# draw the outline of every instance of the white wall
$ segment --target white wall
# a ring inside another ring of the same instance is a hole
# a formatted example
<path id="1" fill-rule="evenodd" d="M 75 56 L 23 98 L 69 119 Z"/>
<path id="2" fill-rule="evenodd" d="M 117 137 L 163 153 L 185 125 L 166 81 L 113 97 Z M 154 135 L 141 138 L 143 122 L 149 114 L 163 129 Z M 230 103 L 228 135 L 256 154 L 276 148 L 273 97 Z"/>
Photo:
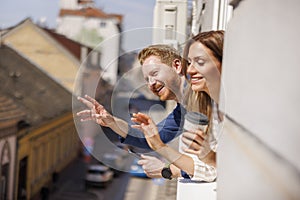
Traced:
<path id="1" fill-rule="evenodd" d="M 172 44 L 176 49 L 178 45 L 184 43 L 187 38 L 186 34 L 187 28 L 187 0 L 156 0 L 156 4 L 154 10 L 154 15 L 153 26 L 158 29 L 153 29 L 153 43 L 159 43 Z M 175 36 L 171 39 L 166 37 L 166 28 L 172 26 L 173 26 L 172 36 L 173 35 Z"/>
<path id="2" fill-rule="evenodd" d="M 78 0 L 60 0 L 60 8 L 63 9 L 77 9 L 78 7 Z"/>
<path id="3" fill-rule="evenodd" d="M 120 37 L 116 19 L 108 19 L 90 18 L 86 18 L 78 16 L 64 16 L 60 17 L 58 21 L 57 32 L 65 35 L 69 38 L 82 42 L 89 38 L 78 38 L 78 36 L 83 29 L 90 30 L 96 30 L 98 35 L 98 36 L 102 38 L 102 42 L 98 42 L 94 43 L 92 47 L 94 47 L 101 52 L 100 65 L 101 68 L 104 72 L 101 77 L 113 84 L 116 82 L 117 78 L 118 64 L 118 60 L 120 44 Z M 106 27 L 100 27 L 100 22 L 106 22 Z M 84 44 L 90 46 L 92 44 Z"/>
<path id="4" fill-rule="evenodd" d="M 228 0 L 212 0 L 208 1 L 202 0 L 193 0 L 193 5 L 192 26 L 192 30 L 191 30 L 194 35 L 198 34 L 200 32 L 214 30 L 225 30 L 226 28 L 227 23 L 231 17 L 231 13 L 232 7 L 228 4 Z"/>
<path id="5" fill-rule="evenodd" d="M 83 21 L 84 23 L 84 18 L 77 16 L 62 16 L 64 17 L 59 17 L 58 20 L 56 31 L 61 34 L 65 35 L 70 38 L 75 38 L 79 33 L 82 27 Z"/>
<path id="6" fill-rule="evenodd" d="M 103 36 L 103 41 L 97 48 L 101 50 L 101 57 L 100 64 L 101 62 L 101 67 L 104 71 L 103 77 L 105 80 L 109 80 L 110 84 L 115 84 L 117 80 L 118 62 L 120 46 L 120 36 L 118 28 L 117 28 L 115 20 L 105 20 L 106 26 L 98 29 L 98 33 L 102 36 Z M 100 23 L 99 20 L 98 23 Z"/>
<path id="7" fill-rule="evenodd" d="M 226 119 L 223 133 L 218 151 L 218 199 L 300 199 L 299 189 L 300 183 L 299 171 L 300 167 L 299 151 L 300 129 L 298 123 L 300 92 L 299 76 L 300 72 L 299 62 L 300 54 L 299 48 L 300 42 L 300 17 L 299 13 L 300 7 L 300 1 L 296 0 L 267 0 L 263 1 L 254 0 L 250 1 L 241 1 L 234 11 L 233 16 L 227 27 L 225 41 L 225 50 L 222 75 L 225 90 L 222 92 L 221 109 L 229 115 L 234 121 Z M 238 128 L 239 124 L 246 129 Z"/>

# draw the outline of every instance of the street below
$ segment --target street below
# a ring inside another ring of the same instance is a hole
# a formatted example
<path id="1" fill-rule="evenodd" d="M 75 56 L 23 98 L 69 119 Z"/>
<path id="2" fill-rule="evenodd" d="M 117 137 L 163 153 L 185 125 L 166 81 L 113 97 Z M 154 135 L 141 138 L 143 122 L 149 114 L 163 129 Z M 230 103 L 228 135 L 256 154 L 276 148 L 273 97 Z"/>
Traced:
<path id="1" fill-rule="evenodd" d="M 142 200 L 171 199 L 176 199 L 176 181 L 166 181 L 162 179 L 154 179 L 134 177 L 129 173 L 121 172 L 110 182 L 105 187 L 91 186 L 86 187 L 85 182 L 85 176 L 87 163 L 81 158 L 78 158 L 73 162 L 60 173 L 57 182 L 53 184 L 53 188 L 51 190 L 49 198 L 51 200 Z"/>
<path id="2" fill-rule="evenodd" d="M 53 188 L 50 194 L 50 200 L 95 200 L 104 200 L 108 199 L 113 200 L 118 200 L 123 199 L 124 194 L 126 191 L 128 181 L 130 177 L 128 173 L 121 173 L 117 176 L 110 182 L 104 187 L 90 186 L 86 186 L 85 182 L 85 178 L 86 168 L 87 163 L 80 158 L 78 158 L 66 168 L 59 174 L 59 179 L 55 184 L 54 182 Z"/>

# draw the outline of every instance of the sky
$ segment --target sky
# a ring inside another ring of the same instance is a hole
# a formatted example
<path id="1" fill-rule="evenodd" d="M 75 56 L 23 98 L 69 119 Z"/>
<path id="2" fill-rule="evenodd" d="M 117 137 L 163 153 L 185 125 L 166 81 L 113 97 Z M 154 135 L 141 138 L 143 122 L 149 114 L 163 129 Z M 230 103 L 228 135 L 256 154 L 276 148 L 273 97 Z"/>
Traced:
<path id="1" fill-rule="evenodd" d="M 49 28 L 56 28 L 56 21 L 59 11 L 59 0 L 1 0 L 0 13 L 0 29 L 6 28 L 17 24 L 26 18 L 30 17 L 35 23 L 42 19 L 46 19 L 46 23 Z M 153 11 L 155 3 L 155 0 L 94 0 L 96 4 L 96 7 L 100 8 L 107 13 L 123 14 L 123 31 L 131 31 L 138 28 L 151 27 L 153 22 Z M 131 49 L 130 45 L 132 41 L 124 41 L 123 45 L 125 49 Z M 151 40 L 151 34 L 145 34 L 145 40 Z"/>

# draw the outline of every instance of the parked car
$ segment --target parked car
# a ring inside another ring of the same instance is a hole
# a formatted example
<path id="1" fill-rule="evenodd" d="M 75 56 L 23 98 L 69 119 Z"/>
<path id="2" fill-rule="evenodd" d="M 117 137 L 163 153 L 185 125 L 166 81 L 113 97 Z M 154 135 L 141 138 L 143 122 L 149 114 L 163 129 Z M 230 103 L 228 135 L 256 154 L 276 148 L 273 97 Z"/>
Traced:
<path id="1" fill-rule="evenodd" d="M 101 186 L 103 187 L 107 185 L 113 178 L 114 173 L 113 172 L 110 168 L 101 164 L 90 164 L 92 165 L 88 165 L 88 166 L 85 179 L 86 185 L 87 186 L 93 185 L 94 186 Z"/>
<path id="2" fill-rule="evenodd" d="M 130 171 L 129 172 L 131 176 L 133 176 L 143 178 L 148 178 L 148 177 L 145 173 L 141 165 L 138 165 L 137 163 L 139 159 L 137 158 L 135 158 L 130 168 Z"/>

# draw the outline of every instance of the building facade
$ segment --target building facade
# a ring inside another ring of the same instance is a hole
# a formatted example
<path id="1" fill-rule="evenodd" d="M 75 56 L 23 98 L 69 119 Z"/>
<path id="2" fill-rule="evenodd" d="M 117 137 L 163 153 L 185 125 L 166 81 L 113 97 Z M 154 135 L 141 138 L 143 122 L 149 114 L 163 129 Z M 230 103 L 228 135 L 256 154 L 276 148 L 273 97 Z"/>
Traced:
<path id="1" fill-rule="evenodd" d="M 300 167 L 298 156 L 299 127 L 297 123 L 298 105 L 295 100 L 299 98 L 299 73 L 298 60 L 299 34 L 300 28 L 298 23 L 293 23 L 299 19 L 299 1 L 293 0 L 286 2 L 278 1 L 250 1 L 230 0 L 212 1 L 200 0 L 193 3 L 194 10 L 192 24 L 192 32 L 194 36 L 199 32 L 214 30 L 225 30 L 225 39 L 222 69 L 222 79 L 220 105 L 221 110 L 226 116 L 219 141 L 217 160 L 218 172 L 216 191 L 216 196 L 201 196 L 202 192 L 197 189 L 197 198 L 212 199 L 299 199 L 300 195 L 299 189 L 300 183 L 299 173 Z"/>
<path id="2" fill-rule="evenodd" d="M 57 32 L 91 47 L 96 51 L 101 52 L 100 67 L 103 72 L 101 76 L 110 83 L 113 84 L 117 81 L 118 65 L 118 61 L 121 37 L 120 36 L 122 20 L 122 16 L 115 14 L 108 14 L 99 9 L 95 8 L 93 1 L 64 0 L 61 0 L 61 7 L 58 18 Z"/>
<path id="3" fill-rule="evenodd" d="M 177 49 L 185 42 L 188 36 L 187 37 L 188 6 L 188 0 L 156 0 L 154 11 L 153 24 L 153 43 L 156 44 L 158 43 L 169 44 L 173 46 Z"/>
<path id="4" fill-rule="evenodd" d="M 4 44 L 7 44 L 16 49 L 25 56 L 33 62 L 42 70 L 55 80 L 56 82 L 60 84 L 64 87 L 71 92 L 73 92 L 74 85 L 77 73 L 79 69 L 80 65 L 80 60 L 53 37 L 49 33 L 33 23 L 30 19 L 25 19 L 15 26 L 8 29 L 6 33 L 2 35 L 2 40 Z"/>
<path id="5" fill-rule="evenodd" d="M 221 93 L 220 106 L 222 111 L 226 113 L 226 117 L 218 151 L 218 190 L 218 198 L 223 199 L 272 199 L 276 200 L 293 199 L 300 199 L 300 166 L 299 153 L 300 129 L 298 125 L 298 117 L 300 93 L 299 75 L 300 71 L 299 63 L 300 25 L 298 21 L 300 17 L 299 12 L 300 2 L 296 0 L 284 1 L 277 0 L 271 1 L 255 1 L 229 1 L 233 8 L 233 16 L 226 28 L 222 76 L 224 89 Z"/>
<path id="6" fill-rule="evenodd" d="M 228 0 L 193 0 L 192 3 L 192 8 L 191 31 L 192 35 L 196 35 L 200 32 L 212 30 L 225 30 L 228 23 L 231 17 L 232 13 L 232 6 L 230 5 Z"/>
<path id="7" fill-rule="evenodd" d="M 51 185 L 53 173 L 58 173 L 76 157 L 79 151 L 78 138 L 73 120 L 72 109 L 72 94 L 66 89 L 56 82 L 30 60 L 20 52 L 13 48 L 3 44 L 0 49 L 0 78 L 3 83 L 2 92 L 14 100 L 19 105 L 23 112 L 23 118 L 17 123 L 16 127 L 17 131 L 14 137 L 2 137 L 1 141 L 3 172 L 3 178 L 9 168 L 14 166 L 14 181 L 9 182 L 10 187 L 9 192 L 13 191 L 13 195 L 6 199 L 31 199 L 35 197 L 39 198 L 41 188 L 47 188 Z M 7 109 L 4 116 L 11 114 Z M 6 132 L 1 129 L 1 137 Z M 9 108 L 4 105 L 3 109 Z M 1 180 L 8 180 L 6 178 Z"/>
<path id="8" fill-rule="evenodd" d="M 99 63 L 100 53 L 76 41 L 71 40 L 64 36 L 46 28 L 40 27 L 35 24 L 29 19 L 25 19 L 17 25 L 1 31 L 3 40 L 3 48 L 1 52 L 1 60 L 3 69 L 8 70 L 0 73 L 5 77 L 0 79 L 1 86 L 24 106 L 32 108 L 27 111 L 25 124 L 27 127 L 29 121 L 34 122 L 35 128 L 29 126 L 30 130 L 18 131 L 16 139 L 16 158 L 19 160 L 13 165 L 18 172 L 15 176 L 15 184 L 13 188 L 15 198 L 31 198 L 39 194 L 39 190 L 44 187 L 49 188 L 53 174 L 56 174 L 74 158 L 78 152 L 78 138 L 84 140 L 87 134 L 96 135 L 95 131 L 89 129 L 89 125 L 78 125 L 79 138 L 75 128 L 72 113 L 72 92 L 74 96 L 87 94 L 96 98 L 104 97 L 99 100 L 103 105 L 107 105 L 110 101 L 111 85 L 106 81 L 101 78 L 101 69 L 99 69 Z M 31 104 L 25 104 L 37 102 L 34 98 L 39 99 L 44 95 L 44 99 L 48 98 L 50 94 L 56 91 L 50 86 L 54 84 L 58 92 L 66 88 L 68 95 L 57 97 L 51 100 L 44 100 L 45 103 L 49 101 L 55 105 L 46 108 Z M 32 82 L 19 82 L 25 78 L 24 71 L 28 62 L 32 64 L 30 72 L 25 76 L 31 77 L 31 81 L 35 80 L 37 84 L 32 86 Z M 52 121 L 44 118 L 39 115 L 48 116 L 52 116 L 55 112 L 59 112 L 65 109 L 69 111 Z M 8 62 L 5 58 L 4 54 L 11 51 L 16 53 L 10 60 L 15 62 Z M 48 81 L 41 84 L 38 80 L 39 75 Z M 35 123 L 39 122 L 37 121 L 46 123 L 38 129 Z M 73 105 L 74 113 L 78 107 L 76 98 Z M 35 163 L 37 162 L 43 162 L 46 161 L 42 166 Z M 39 168 L 33 171 L 32 166 Z M 28 38 L 35 38 L 34 42 Z M 21 61 L 16 61 L 21 59 L 20 57 L 25 58 Z M 67 101 L 63 104 L 61 100 Z M 38 70 L 40 74 L 36 74 Z M 6 68 L 10 66 L 11 69 Z"/>
<path id="9" fill-rule="evenodd" d="M 15 100 L 7 95 L 1 90 L 0 94 L 0 199 L 13 199 L 14 194 L 15 176 L 17 153 L 17 136 L 18 128 L 21 124 L 25 117 L 25 112 L 17 104 Z"/>

